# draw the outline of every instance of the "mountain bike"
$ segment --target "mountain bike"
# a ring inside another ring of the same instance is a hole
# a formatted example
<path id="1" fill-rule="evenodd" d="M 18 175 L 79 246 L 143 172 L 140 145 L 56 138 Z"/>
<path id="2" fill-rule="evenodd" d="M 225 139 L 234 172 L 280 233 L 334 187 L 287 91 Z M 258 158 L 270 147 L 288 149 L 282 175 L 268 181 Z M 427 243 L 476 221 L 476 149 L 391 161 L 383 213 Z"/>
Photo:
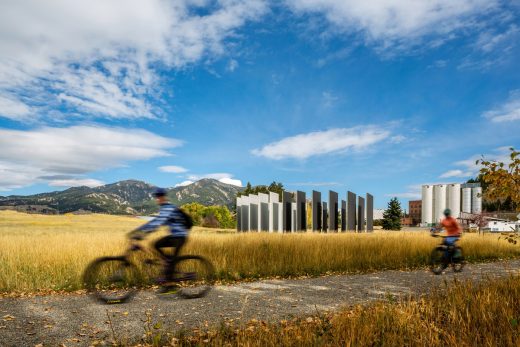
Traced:
<path id="1" fill-rule="evenodd" d="M 115 304 L 127 302 L 134 296 L 139 288 L 158 284 L 160 289 L 175 287 L 175 294 L 187 299 L 203 297 L 209 292 L 214 281 L 214 267 L 207 259 L 196 255 L 185 255 L 177 257 L 166 266 L 173 266 L 173 275 L 166 282 L 160 277 L 164 267 L 164 260 L 160 259 L 158 255 L 147 247 L 141 246 L 137 240 L 130 240 L 130 244 L 123 256 L 102 257 L 95 260 L 88 265 L 83 275 L 83 283 L 88 292 L 96 299 L 106 304 Z"/>
<path id="2" fill-rule="evenodd" d="M 461 272 L 463 268 L 465 263 L 461 247 L 457 245 L 449 246 L 446 244 L 444 240 L 447 236 L 440 235 L 433 233 L 430 235 L 434 237 L 439 237 L 443 239 L 442 243 L 433 249 L 431 256 L 430 263 L 430 268 L 433 273 L 437 275 L 441 274 L 448 266 L 452 266 L 454 272 Z"/>

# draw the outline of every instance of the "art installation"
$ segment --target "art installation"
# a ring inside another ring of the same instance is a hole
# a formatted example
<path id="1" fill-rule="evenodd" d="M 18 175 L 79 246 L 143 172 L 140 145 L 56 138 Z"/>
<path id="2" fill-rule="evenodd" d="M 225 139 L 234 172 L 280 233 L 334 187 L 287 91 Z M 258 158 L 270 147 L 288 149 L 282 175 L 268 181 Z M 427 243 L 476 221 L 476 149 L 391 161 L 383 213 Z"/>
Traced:
<path id="1" fill-rule="evenodd" d="M 297 191 L 293 192 L 284 192 L 280 195 L 272 192 L 268 194 L 261 193 L 237 197 L 237 231 L 241 232 L 252 231 L 263 231 L 283 233 L 288 232 L 298 232 L 307 231 L 307 202 L 305 192 Z M 328 203 L 321 200 L 321 192 L 312 191 L 312 200 L 310 206 L 312 210 L 312 217 L 311 230 L 315 232 L 338 232 L 338 228 L 343 232 L 348 231 L 369 232 L 373 231 L 373 196 L 367 192 L 366 199 L 351 192 L 347 191 L 347 200 L 342 200 L 339 206 L 338 201 L 338 192 L 328 191 Z"/>

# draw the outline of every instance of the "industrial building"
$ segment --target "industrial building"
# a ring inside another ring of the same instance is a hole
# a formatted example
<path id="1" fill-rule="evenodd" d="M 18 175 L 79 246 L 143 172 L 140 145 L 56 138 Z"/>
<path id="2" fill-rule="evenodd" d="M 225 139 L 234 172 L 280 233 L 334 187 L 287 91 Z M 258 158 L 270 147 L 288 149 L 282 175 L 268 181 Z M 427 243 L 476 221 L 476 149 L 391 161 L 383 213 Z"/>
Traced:
<path id="1" fill-rule="evenodd" d="M 461 212 L 471 214 L 480 214 L 482 211 L 482 189 L 479 183 L 467 183 L 465 184 L 453 183 L 448 184 L 422 185 L 422 201 L 421 224 L 425 226 L 439 223 L 444 217 L 443 212 L 447 207 L 451 210 L 453 218 L 460 218 Z"/>

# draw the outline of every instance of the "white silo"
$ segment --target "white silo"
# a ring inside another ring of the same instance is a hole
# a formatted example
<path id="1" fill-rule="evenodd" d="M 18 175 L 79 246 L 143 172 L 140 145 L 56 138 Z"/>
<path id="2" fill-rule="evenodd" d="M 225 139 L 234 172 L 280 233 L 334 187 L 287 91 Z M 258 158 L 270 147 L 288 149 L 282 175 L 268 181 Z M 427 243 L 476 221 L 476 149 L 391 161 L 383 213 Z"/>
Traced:
<path id="1" fill-rule="evenodd" d="M 449 208 L 452 212 L 452 216 L 457 219 L 460 215 L 461 197 L 461 186 L 462 185 L 454 183 L 456 184 L 449 184 L 447 187 L 447 208 Z"/>
<path id="2" fill-rule="evenodd" d="M 446 185 L 440 184 L 434 186 L 433 193 L 434 200 L 433 203 L 434 206 L 433 211 L 433 222 L 436 223 L 440 222 L 444 217 L 443 213 L 446 208 Z"/>
<path id="3" fill-rule="evenodd" d="M 475 187 L 471 189 L 472 193 L 471 213 L 476 214 L 480 214 L 482 211 L 482 188 L 480 187 Z"/>
<path id="4" fill-rule="evenodd" d="M 472 205 L 471 201 L 472 193 L 472 189 L 470 188 L 462 188 L 462 212 L 467 213 L 471 213 L 471 207 Z"/>
<path id="5" fill-rule="evenodd" d="M 422 218 L 422 223 L 426 223 L 429 224 L 433 223 L 433 186 L 431 185 L 423 185 L 422 188 L 422 213 L 421 220 Z"/>

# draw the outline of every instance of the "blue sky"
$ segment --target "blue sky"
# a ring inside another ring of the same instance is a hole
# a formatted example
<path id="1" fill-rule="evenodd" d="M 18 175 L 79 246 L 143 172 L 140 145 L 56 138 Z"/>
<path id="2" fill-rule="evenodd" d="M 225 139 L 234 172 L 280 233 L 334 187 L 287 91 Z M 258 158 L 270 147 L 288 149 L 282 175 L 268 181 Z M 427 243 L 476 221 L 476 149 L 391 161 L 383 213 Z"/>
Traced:
<path id="1" fill-rule="evenodd" d="M 403 201 L 418 198 L 421 183 L 466 181 L 478 171 L 473 161 L 481 155 L 498 159 L 505 158 L 509 146 L 520 148 L 520 5 L 519 1 L 443 0 L 421 1 L 399 0 L 350 1 L 330 0 L 266 0 L 92 1 L 88 3 L 62 0 L 44 4 L 27 0 L 0 4 L 0 195 L 29 194 L 83 185 L 93 186 L 131 178 L 169 187 L 208 177 L 239 185 L 250 181 L 253 185 L 281 181 L 289 190 L 335 190 L 344 196 L 348 190 L 374 193 L 377 207 L 384 207 L 391 196 L 397 196 Z"/>

